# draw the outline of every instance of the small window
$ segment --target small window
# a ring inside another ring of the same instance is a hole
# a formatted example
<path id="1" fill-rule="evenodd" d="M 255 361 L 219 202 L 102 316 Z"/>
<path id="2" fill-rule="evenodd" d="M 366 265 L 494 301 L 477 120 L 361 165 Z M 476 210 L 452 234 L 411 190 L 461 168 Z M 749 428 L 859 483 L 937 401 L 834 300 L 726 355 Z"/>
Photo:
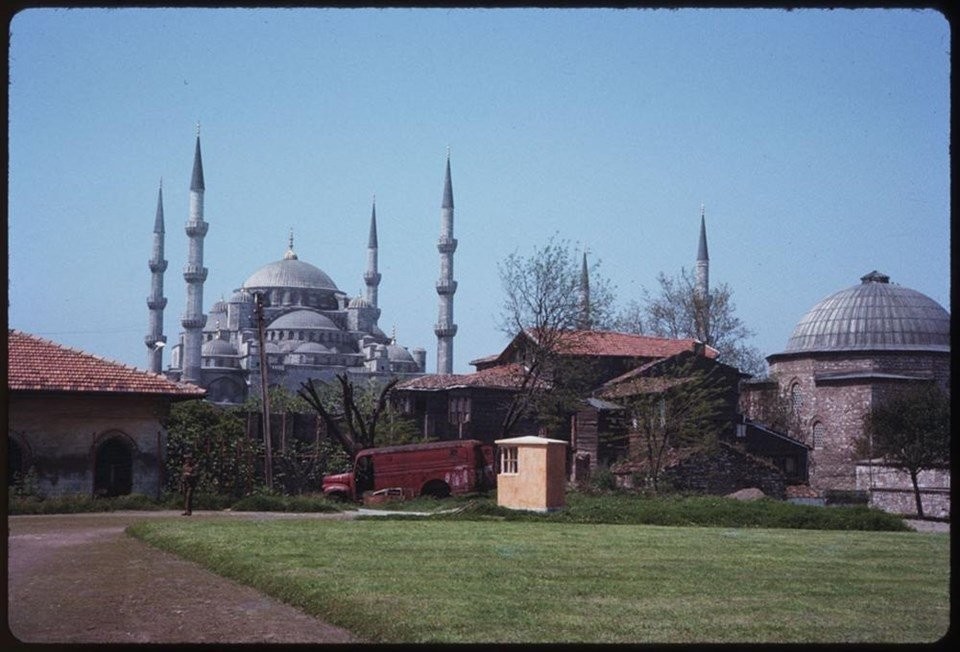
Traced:
<path id="1" fill-rule="evenodd" d="M 501 448 L 501 474 L 514 474 L 518 473 L 518 448 L 514 446 L 510 446 Z"/>
<path id="2" fill-rule="evenodd" d="M 814 449 L 821 449 L 824 447 L 825 429 L 821 422 L 816 422 L 813 426 L 813 443 Z"/>
<path id="3" fill-rule="evenodd" d="M 453 397 L 449 399 L 448 410 L 448 421 L 453 424 L 466 423 L 470 421 L 471 401 L 469 397 Z"/>

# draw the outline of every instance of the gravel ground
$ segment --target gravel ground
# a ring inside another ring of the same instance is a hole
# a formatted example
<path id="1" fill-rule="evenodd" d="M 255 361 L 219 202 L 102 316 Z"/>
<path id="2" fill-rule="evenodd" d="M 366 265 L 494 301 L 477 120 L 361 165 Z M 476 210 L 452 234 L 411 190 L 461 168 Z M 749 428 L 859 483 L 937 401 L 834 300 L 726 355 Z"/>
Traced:
<path id="1" fill-rule="evenodd" d="M 349 632 L 323 622 L 255 590 L 207 571 L 198 565 L 152 547 L 124 534 L 126 526 L 144 518 L 178 516 L 172 512 L 123 512 L 94 514 L 8 517 L 8 630 L 16 642 L 53 643 L 350 643 L 359 640 Z M 194 512 L 193 518 L 344 518 L 344 515 L 324 515 Z"/>

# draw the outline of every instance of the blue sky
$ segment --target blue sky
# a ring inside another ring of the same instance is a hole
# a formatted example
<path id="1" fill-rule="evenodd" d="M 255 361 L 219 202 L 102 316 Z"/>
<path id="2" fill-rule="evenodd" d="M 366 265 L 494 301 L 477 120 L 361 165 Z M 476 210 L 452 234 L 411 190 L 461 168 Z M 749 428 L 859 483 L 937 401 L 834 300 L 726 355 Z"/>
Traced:
<path id="1" fill-rule="evenodd" d="M 174 340 L 185 305 L 186 218 L 196 123 L 201 122 L 206 218 L 204 310 L 284 252 L 292 228 L 298 257 L 323 269 L 349 295 L 361 293 L 372 196 L 376 195 L 380 252 L 380 326 L 405 346 L 426 348 L 429 372 L 435 370 L 440 205 L 446 152 L 450 148 L 455 203 L 456 277 L 454 372 L 471 372 L 470 360 L 499 351 L 507 340 L 496 328 L 502 294 L 496 264 L 514 250 L 526 254 L 556 233 L 599 260 L 622 305 L 695 261 L 701 202 L 706 210 L 712 282 L 731 285 L 738 315 L 756 334 L 752 342 L 765 356 L 782 350 L 796 323 L 814 303 L 876 269 L 950 307 L 950 24 L 936 11 L 879 10 L 353 9 L 31 9 L 15 15 L 9 27 L 9 325 L 120 362 L 145 367 L 151 233 L 161 177 L 166 221 L 165 333 Z"/>

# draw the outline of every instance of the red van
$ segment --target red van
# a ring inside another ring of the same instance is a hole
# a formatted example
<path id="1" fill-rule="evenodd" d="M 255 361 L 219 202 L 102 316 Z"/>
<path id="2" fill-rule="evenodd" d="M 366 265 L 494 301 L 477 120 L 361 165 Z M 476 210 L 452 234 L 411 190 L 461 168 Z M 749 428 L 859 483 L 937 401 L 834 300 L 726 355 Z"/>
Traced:
<path id="1" fill-rule="evenodd" d="M 441 497 L 493 488 L 496 482 L 493 447 L 476 440 L 454 440 L 364 449 L 357 454 L 352 472 L 325 476 L 321 484 L 324 495 L 347 500 L 360 501 L 367 493 L 380 492 L 410 498 L 422 495 Z"/>

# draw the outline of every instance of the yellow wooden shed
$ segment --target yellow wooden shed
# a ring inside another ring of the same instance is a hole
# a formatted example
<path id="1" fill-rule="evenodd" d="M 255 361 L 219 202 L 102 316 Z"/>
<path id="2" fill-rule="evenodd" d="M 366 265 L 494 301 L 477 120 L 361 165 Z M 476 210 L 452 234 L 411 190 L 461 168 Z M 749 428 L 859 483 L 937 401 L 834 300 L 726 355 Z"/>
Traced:
<path id="1" fill-rule="evenodd" d="M 524 436 L 494 441 L 498 445 L 499 465 L 497 480 L 497 504 L 509 508 L 544 512 L 562 509 L 565 505 L 566 465 L 566 441 L 534 436 Z"/>

